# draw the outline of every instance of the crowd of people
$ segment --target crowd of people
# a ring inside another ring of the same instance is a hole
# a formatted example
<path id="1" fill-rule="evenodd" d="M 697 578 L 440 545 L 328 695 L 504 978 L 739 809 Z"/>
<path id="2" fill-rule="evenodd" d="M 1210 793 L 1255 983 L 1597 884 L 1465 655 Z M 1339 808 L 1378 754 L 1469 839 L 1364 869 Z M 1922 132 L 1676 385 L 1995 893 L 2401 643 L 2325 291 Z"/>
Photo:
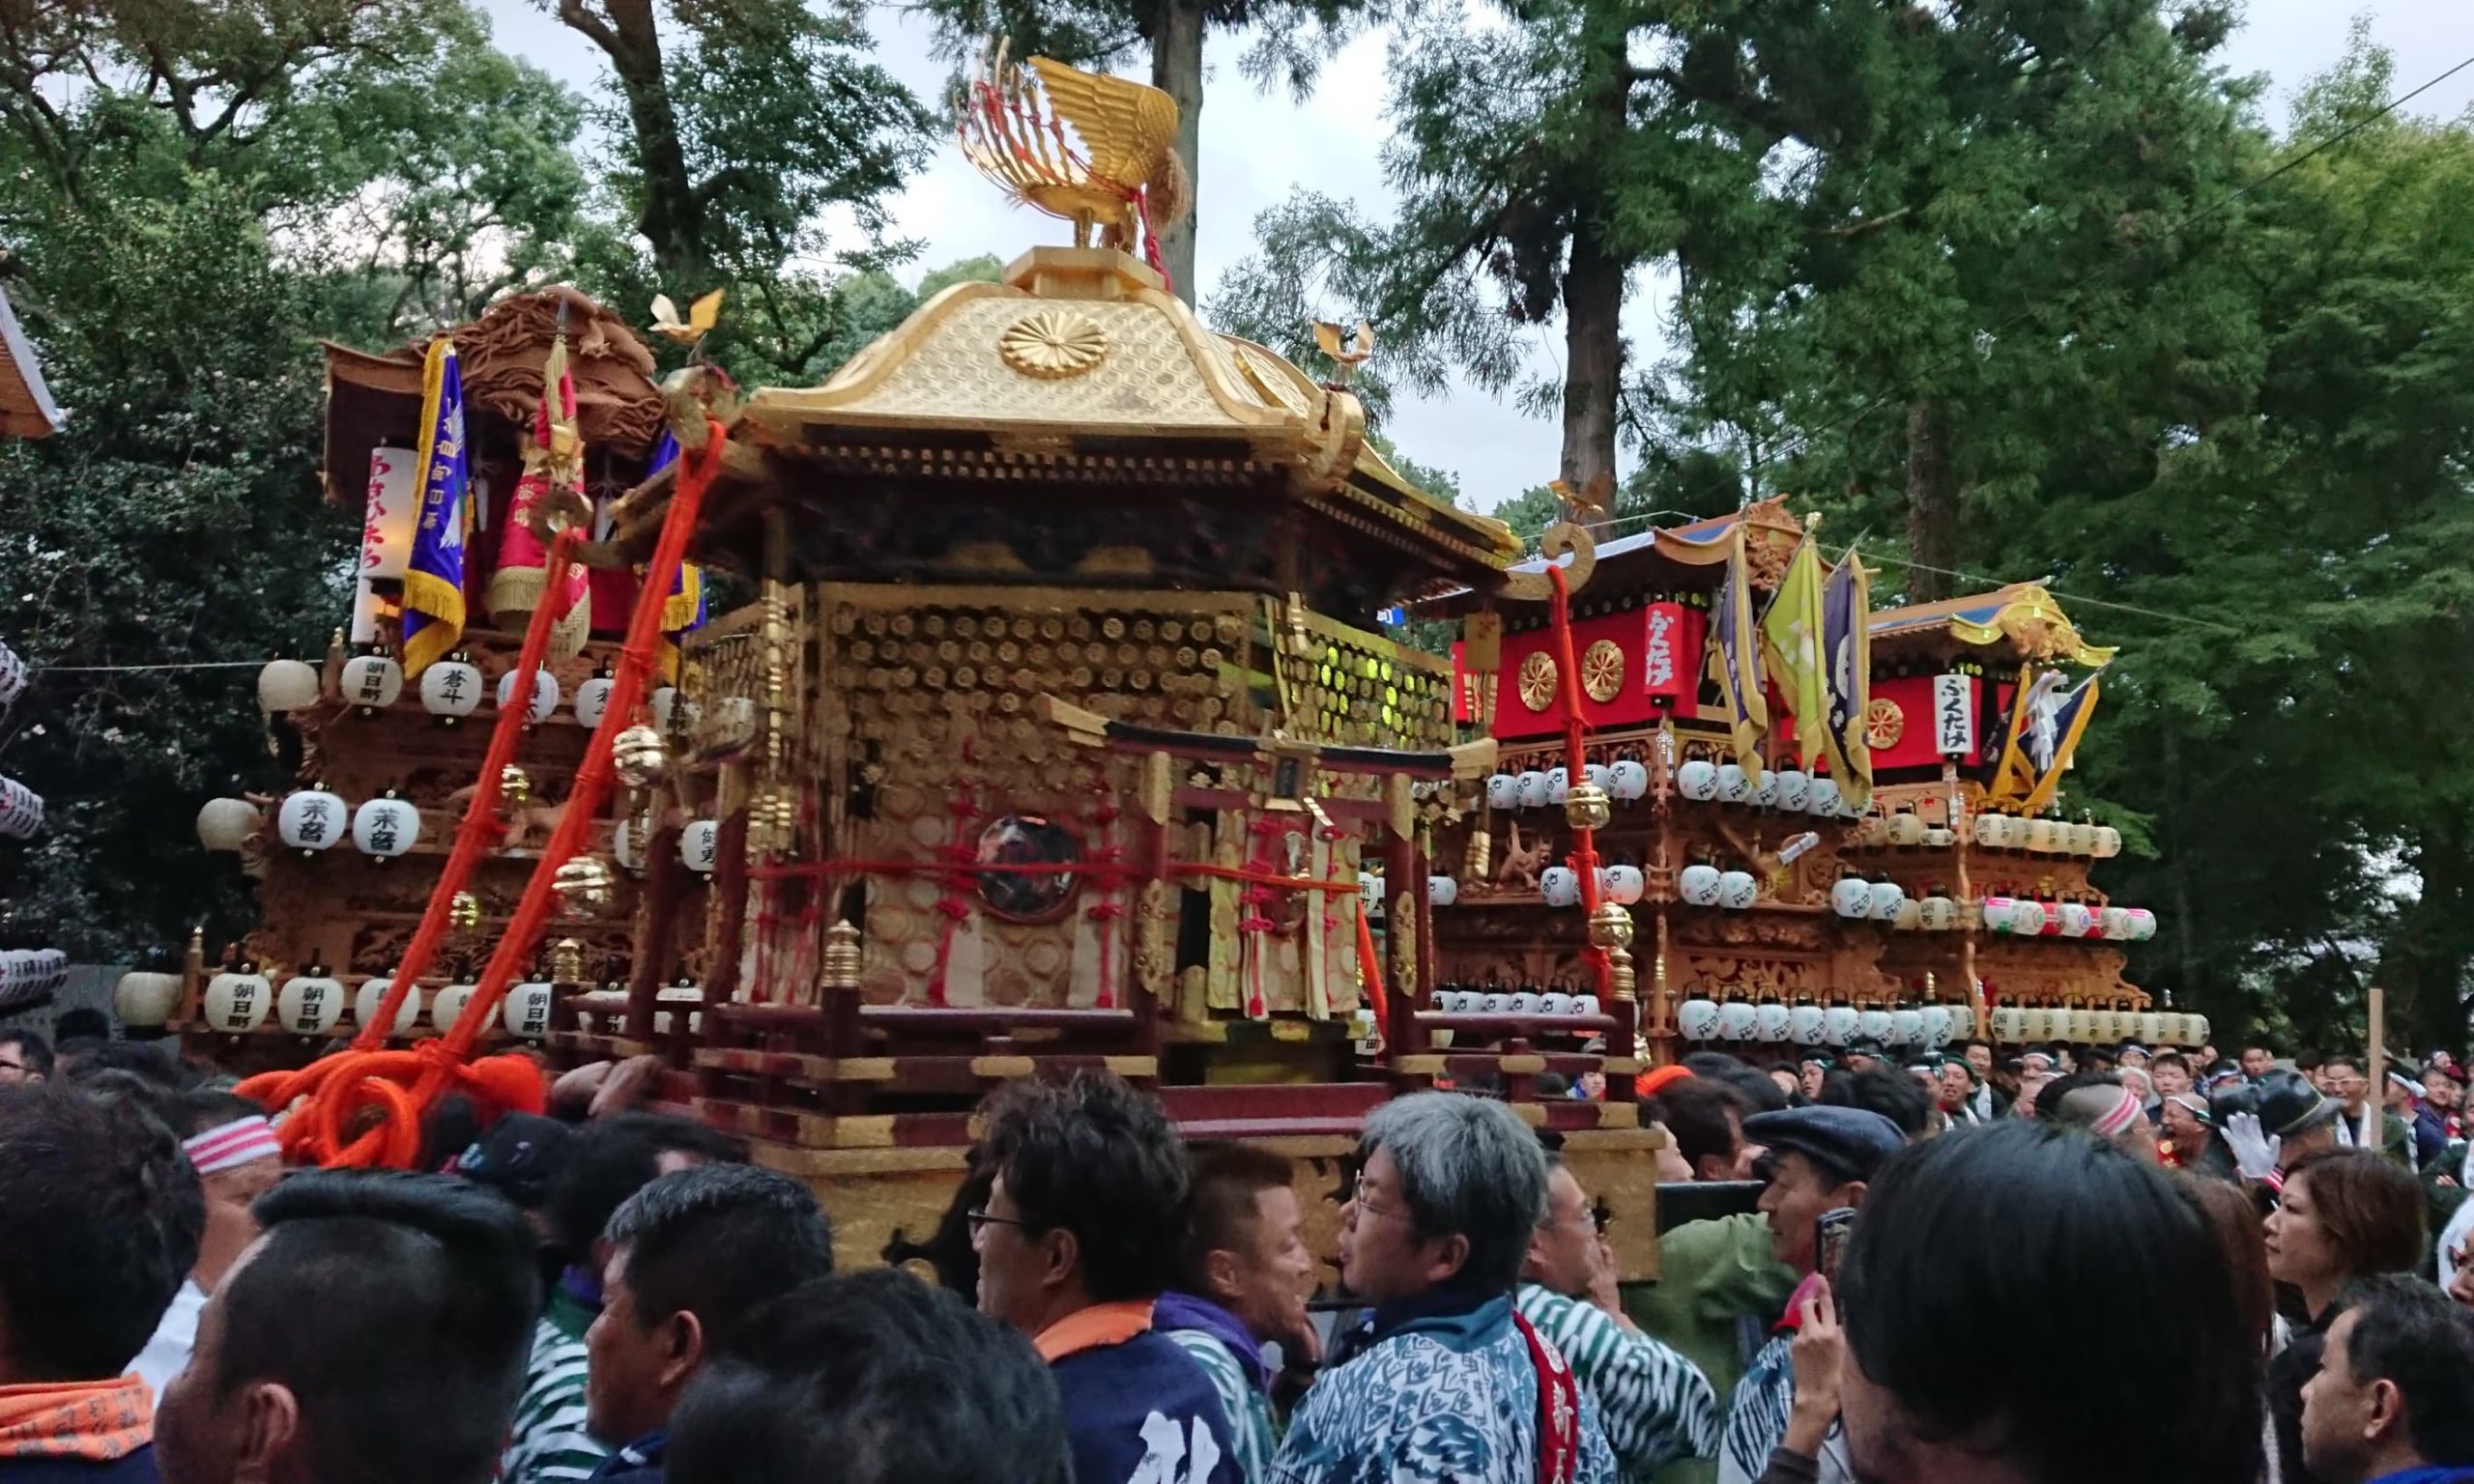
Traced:
<path id="1" fill-rule="evenodd" d="M 2377 1097 L 2360 1060 L 2052 1047 L 2004 1058 L 1981 1042 L 1919 1067 L 1867 1048 L 1775 1068 L 1704 1051 L 1640 1079 L 1644 1120 L 1666 1133 L 1661 1194 L 1688 1206 L 1687 1182 L 1732 1209 L 1662 1233 L 1656 1282 L 1622 1284 L 1600 1202 L 1558 1144 L 1500 1099 L 1449 1090 L 1395 1097 L 1366 1118 L 1329 1252 L 1310 1249 L 1305 1201 L 1323 1178 L 1258 1145 L 1184 1143 L 1155 1098 L 1106 1072 L 1007 1083 L 982 1105 L 964 1173 L 940 1224 L 884 1249 L 889 1266 L 837 1272 L 834 1219 L 807 1184 L 754 1164 L 741 1143 L 691 1120 L 630 1109 L 628 1068 L 565 1084 L 550 1117 L 446 1105 L 427 1127 L 421 1173 L 285 1169 L 271 1117 L 154 1044 L 45 1042 L 0 1027 L 0 1484 L 471 1484 L 841 1481 L 850 1484 L 1581 1484 L 2152 1480 L 2162 1484 L 2474 1484 L 2474 1268 L 2464 1264 L 2462 1075 L 2437 1056 Z"/>

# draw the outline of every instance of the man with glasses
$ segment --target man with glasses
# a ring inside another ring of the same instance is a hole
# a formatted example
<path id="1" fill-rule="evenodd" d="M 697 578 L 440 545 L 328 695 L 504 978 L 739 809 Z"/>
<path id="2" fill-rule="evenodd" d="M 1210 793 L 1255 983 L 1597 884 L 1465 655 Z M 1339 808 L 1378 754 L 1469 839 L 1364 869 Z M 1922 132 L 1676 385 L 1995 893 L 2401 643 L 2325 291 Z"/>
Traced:
<path id="1" fill-rule="evenodd" d="M 2372 1103 L 2369 1096 L 2371 1085 L 2362 1062 L 2349 1055 L 2338 1054 L 2324 1060 L 2321 1070 L 2324 1092 L 2342 1104 L 2339 1132 L 2340 1145 L 2378 1149 L 2404 1167 L 2413 1167 L 2407 1146 L 2411 1135 L 2402 1120 Z"/>
<path id="2" fill-rule="evenodd" d="M 1077 1484 L 1240 1484 L 1237 1445 L 1213 1383 L 1197 1361 L 1155 1326 L 1155 1305 L 1174 1275 L 1191 1179 L 1187 1155 L 1157 1101 L 1109 1073 L 1079 1072 L 1063 1084 L 1028 1078 L 1009 1082 L 988 1099 L 979 1162 L 994 1176 L 985 1205 L 967 1215 L 979 1263 L 978 1308 L 1027 1334 L 1056 1382 Z"/>
<path id="3" fill-rule="evenodd" d="M 1501 1101 L 1432 1091 L 1395 1099 L 1369 1115 L 1360 1144 L 1362 1166 L 1353 1198 L 1342 1209 L 1341 1264 L 1344 1286 L 1374 1308 L 1369 1323 L 1347 1335 L 1295 1414 L 1269 1474 L 1278 1484 L 1613 1484 L 1616 1468 L 1593 1399 L 1579 1387 L 1564 1356 L 1514 1305 L 1513 1293 L 1547 1208 L 1548 1161 L 1534 1133 Z"/>
<path id="4" fill-rule="evenodd" d="M 54 1060 L 51 1047 L 40 1034 L 28 1029 L 0 1030 L 0 1085 L 44 1082 L 52 1072 Z"/>
<path id="5" fill-rule="evenodd" d="M 1545 1216 L 1533 1235 L 1514 1306 L 1568 1359 L 1582 1390 L 1594 1398 L 1621 1476 L 1628 1484 L 1643 1484 L 1676 1458 L 1715 1457 L 1721 1423 L 1714 1392 L 1701 1370 L 1670 1347 L 1641 1332 L 1620 1306 L 1614 1261 L 1601 1234 L 1598 1213 L 1558 1151 L 1559 1135 L 1541 1135 L 1551 1160 Z"/>

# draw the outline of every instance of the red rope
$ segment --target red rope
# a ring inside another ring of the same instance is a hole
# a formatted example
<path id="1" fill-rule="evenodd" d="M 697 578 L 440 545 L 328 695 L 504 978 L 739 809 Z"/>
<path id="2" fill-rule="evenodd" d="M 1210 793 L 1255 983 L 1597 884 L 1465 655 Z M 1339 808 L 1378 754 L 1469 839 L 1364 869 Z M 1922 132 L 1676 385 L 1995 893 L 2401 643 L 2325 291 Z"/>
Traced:
<path id="1" fill-rule="evenodd" d="M 661 613 L 704 497 L 719 468 L 725 436 L 719 423 L 708 420 L 706 445 L 681 468 L 656 549 L 631 618 L 608 707 L 579 768 L 566 808 L 469 1003 L 446 1034 L 401 1052 L 379 1049 L 395 1012 L 443 938 L 447 911 L 498 826 L 496 808 L 501 780 L 520 730 L 521 705 L 503 712 L 453 853 L 386 999 L 349 1050 L 293 1072 L 262 1074 L 242 1084 L 240 1093 L 273 1107 L 293 1109 L 281 1134 L 288 1153 L 326 1164 L 409 1167 L 418 1156 L 420 1115 L 446 1092 L 458 1085 L 498 1107 L 538 1112 L 547 1095 L 537 1066 L 518 1055 L 467 1060 L 516 976 L 528 962 L 554 903 L 556 871 L 577 851 L 613 785 L 612 752 L 617 734 L 631 723 L 655 660 Z M 552 605 L 544 601 L 531 618 L 519 663 L 518 696 L 525 696 L 547 646 Z M 547 570 L 555 585 L 571 560 L 574 534 L 561 531 L 553 544 Z"/>

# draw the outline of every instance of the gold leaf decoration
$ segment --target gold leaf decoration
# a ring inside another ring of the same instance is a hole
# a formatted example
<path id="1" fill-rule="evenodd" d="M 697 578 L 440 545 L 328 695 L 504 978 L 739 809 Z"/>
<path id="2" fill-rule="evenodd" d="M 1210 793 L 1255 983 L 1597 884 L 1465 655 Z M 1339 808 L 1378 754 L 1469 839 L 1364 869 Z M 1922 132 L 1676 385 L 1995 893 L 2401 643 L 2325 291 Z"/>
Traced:
<path id="1" fill-rule="evenodd" d="M 1111 349 L 1106 332 L 1095 320 L 1076 310 L 1043 309 L 1015 322 L 1000 334 L 998 350 L 1003 362 L 1020 374 L 1041 380 L 1064 380 L 1087 373 L 1102 363 Z"/>
<path id="2" fill-rule="evenodd" d="M 1905 724 L 1904 712 L 1897 702 L 1886 698 L 1876 698 L 1869 702 L 1863 720 L 1862 735 L 1868 750 L 1881 751 L 1895 747 L 1903 736 Z"/>
<path id="3" fill-rule="evenodd" d="M 1613 701 L 1621 692 L 1625 671 L 1625 657 L 1621 647 L 1612 640 L 1600 640 L 1592 643 L 1580 658 L 1579 667 L 1583 691 L 1593 700 L 1603 703 Z"/>
<path id="4" fill-rule="evenodd" d="M 1542 650 L 1532 653 L 1523 660 L 1517 674 L 1518 697 L 1531 712 L 1542 712 L 1548 709 L 1556 695 L 1558 668 L 1554 659 Z"/>

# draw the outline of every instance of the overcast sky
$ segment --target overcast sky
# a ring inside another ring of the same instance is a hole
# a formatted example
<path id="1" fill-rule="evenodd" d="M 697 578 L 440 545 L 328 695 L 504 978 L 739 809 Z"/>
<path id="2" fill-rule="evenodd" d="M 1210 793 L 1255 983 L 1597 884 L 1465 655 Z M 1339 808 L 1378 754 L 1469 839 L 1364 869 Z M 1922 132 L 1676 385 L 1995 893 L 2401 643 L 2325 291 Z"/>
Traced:
<path id="1" fill-rule="evenodd" d="M 1359 39 L 1326 65 L 1316 94 L 1303 104 L 1255 92 L 1237 70 L 1240 38 L 1216 38 L 1210 49 L 1199 163 L 1198 273 L 1205 301 L 1221 274 L 1251 251 L 1253 216 L 1303 185 L 1360 205 L 1369 220 L 1385 219 L 1391 207 L 1376 158 L 1385 136 L 1385 37 L 1377 32 Z M 2249 0 L 2247 20 L 2225 58 L 2232 71 L 2267 74 L 2269 119 L 2282 127 L 2295 88 L 2342 54 L 2353 15 L 2369 15 L 2374 36 L 2398 54 L 2399 92 L 2417 86 L 2474 54 L 2474 5 L 2465 0 L 2389 0 L 2350 7 L 2342 0 Z M 1529 418 L 1485 393 L 1465 390 L 1452 397 L 1397 406 L 1386 430 L 1412 458 L 1456 472 L 1471 501 L 1482 508 L 1552 476 L 1560 437 L 1554 421 Z M 894 214 L 900 232 L 926 244 L 907 275 L 984 251 L 1008 259 L 1027 246 L 1063 240 L 1064 225 L 1007 203 L 948 147 L 906 187 Z M 599 53 L 527 0 L 483 0 L 501 43 L 582 91 L 600 87 Z M 950 70 L 930 56 L 930 26 L 891 7 L 877 6 L 873 16 L 880 63 L 926 98 L 939 93 Z M 2453 117 L 2474 106 L 2474 68 L 2416 100 L 2417 111 Z M 1636 345 L 1654 345 L 1660 336 L 1654 294 L 1637 291 L 1626 314 Z M 1533 329 L 1531 359 L 1541 377 L 1559 374 L 1562 341 L 1551 328 Z"/>

